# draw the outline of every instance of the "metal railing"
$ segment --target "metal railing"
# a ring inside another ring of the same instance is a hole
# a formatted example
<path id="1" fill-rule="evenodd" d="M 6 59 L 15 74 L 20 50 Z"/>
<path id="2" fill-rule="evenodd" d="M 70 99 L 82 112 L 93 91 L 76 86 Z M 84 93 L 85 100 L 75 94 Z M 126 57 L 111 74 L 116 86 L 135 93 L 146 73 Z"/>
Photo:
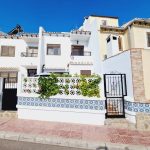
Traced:
<path id="1" fill-rule="evenodd" d="M 75 54 L 71 53 L 71 56 L 91 56 L 91 52 L 89 51 L 84 51 L 83 54 Z"/>
<path id="2" fill-rule="evenodd" d="M 21 57 L 38 57 L 38 53 L 32 53 L 22 52 L 21 55 Z"/>
<path id="3" fill-rule="evenodd" d="M 84 56 L 91 56 L 91 52 L 89 51 L 84 51 Z"/>
<path id="4" fill-rule="evenodd" d="M 3 81 L 3 88 L 8 89 L 17 89 L 17 79 L 15 78 L 4 78 Z"/>

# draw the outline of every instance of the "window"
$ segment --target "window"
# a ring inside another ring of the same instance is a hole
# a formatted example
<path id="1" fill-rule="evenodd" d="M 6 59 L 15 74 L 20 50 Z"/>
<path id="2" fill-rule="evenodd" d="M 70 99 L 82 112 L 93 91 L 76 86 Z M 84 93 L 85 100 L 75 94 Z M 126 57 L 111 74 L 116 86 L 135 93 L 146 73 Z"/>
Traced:
<path id="1" fill-rule="evenodd" d="M 12 82 L 10 83 L 14 82 L 12 83 L 17 83 L 17 74 L 19 73 L 15 72 L 0 72 L 0 77 L 5 78 L 6 78 L 6 82 L 10 82 L 8 83 Z"/>
<path id="2" fill-rule="evenodd" d="M 80 74 L 83 75 L 91 75 L 91 70 L 80 70 Z"/>
<path id="3" fill-rule="evenodd" d="M 37 73 L 37 69 L 29 69 L 27 70 L 28 72 L 28 76 L 31 77 L 35 76 Z"/>
<path id="4" fill-rule="evenodd" d="M 71 56 L 84 56 L 84 46 L 80 46 L 72 45 Z"/>
<path id="5" fill-rule="evenodd" d="M 1 56 L 12 57 L 16 56 L 15 55 L 15 47 L 13 46 L 1 46 Z"/>
<path id="6" fill-rule="evenodd" d="M 113 40 L 118 40 L 116 39 L 118 38 L 113 36 Z"/>
<path id="7" fill-rule="evenodd" d="M 107 43 L 111 42 L 110 41 L 110 36 L 107 40 Z"/>
<path id="8" fill-rule="evenodd" d="M 150 47 L 150 33 L 147 33 L 147 46 Z"/>
<path id="9" fill-rule="evenodd" d="M 48 44 L 47 47 L 47 55 L 61 55 L 61 51 L 60 44 Z"/>
<path id="10" fill-rule="evenodd" d="M 118 41 L 119 51 L 122 51 L 123 50 L 122 45 L 122 38 L 120 37 L 119 36 Z"/>
<path id="11" fill-rule="evenodd" d="M 32 57 L 37 57 L 38 55 L 38 47 L 28 47 L 27 50 L 27 56 Z"/>
<path id="12" fill-rule="evenodd" d="M 102 20 L 102 25 L 106 26 L 107 25 L 107 21 L 106 20 Z"/>

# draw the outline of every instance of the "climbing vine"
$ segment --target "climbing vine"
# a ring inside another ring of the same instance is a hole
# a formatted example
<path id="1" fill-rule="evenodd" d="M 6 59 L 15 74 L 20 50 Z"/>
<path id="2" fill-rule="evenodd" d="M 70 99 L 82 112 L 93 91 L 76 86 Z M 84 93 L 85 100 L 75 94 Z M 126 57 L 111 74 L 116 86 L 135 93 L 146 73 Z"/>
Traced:
<path id="1" fill-rule="evenodd" d="M 95 76 L 94 74 L 92 79 L 88 81 L 86 80 L 86 76 L 82 76 L 80 77 L 79 88 L 80 89 L 83 96 L 94 97 L 100 97 L 100 94 L 99 85 L 101 81 L 101 80 L 100 76 L 96 75 Z"/>
<path id="2" fill-rule="evenodd" d="M 57 76 L 55 74 L 51 74 L 47 77 L 42 77 L 44 76 L 39 77 L 38 83 L 39 87 L 39 91 L 38 93 L 40 94 L 40 98 L 45 99 L 58 94 L 59 92 L 59 88 L 60 90 L 58 83 L 57 85 L 58 81 Z"/>
<path id="3" fill-rule="evenodd" d="M 100 94 L 99 85 L 101 81 L 101 79 L 99 75 L 83 76 L 76 75 L 74 76 L 79 78 L 79 83 L 75 85 L 69 85 L 70 81 L 69 78 L 66 78 L 65 81 L 66 84 L 64 85 L 61 84 L 60 86 L 58 83 L 58 77 L 72 77 L 71 75 L 61 75 L 51 74 L 47 77 L 42 77 L 44 76 L 39 77 L 38 83 L 39 87 L 39 91 L 38 93 L 40 94 L 40 98 L 45 99 L 49 98 L 50 97 L 61 93 L 62 89 L 64 91 L 65 95 L 69 95 L 69 86 L 73 86 L 70 88 L 75 89 L 77 89 L 78 94 L 80 95 L 80 94 L 84 96 L 91 97 L 100 97 Z"/>

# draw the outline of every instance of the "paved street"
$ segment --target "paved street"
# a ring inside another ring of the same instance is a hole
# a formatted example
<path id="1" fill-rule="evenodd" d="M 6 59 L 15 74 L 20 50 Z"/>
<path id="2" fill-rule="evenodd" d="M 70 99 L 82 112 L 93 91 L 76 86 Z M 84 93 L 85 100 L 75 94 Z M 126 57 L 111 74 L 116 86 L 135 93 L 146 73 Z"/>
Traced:
<path id="1" fill-rule="evenodd" d="M 133 130 L 129 128 L 127 129 L 114 128 L 105 126 L 96 126 L 84 125 L 55 122 L 34 121 L 32 120 L 24 120 L 13 118 L 1 118 L 0 121 L 0 138 L 3 139 L 21 141 L 25 142 L 42 143 L 38 145 L 40 146 L 33 144 L 26 144 L 21 142 L 21 143 L 14 144 L 14 146 L 16 145 L 23 150 L 23 146 L 27 146 L 25 150 L 29 150 L 32 146 L 31 145 L 35 146 L 36 147 L 32 149 L 36 149 L 39 150 L 37 148 L 44 150 L 55 149 L 68 150 L 67 146 L 71 147 L 75 147 L 87 149 L 94 149 L 94 150 L 99 146 L 103 146 L 107 145 L 108 149 L 111 150 L 110 147 L 119 146 L 119 150 L 120 150 L 120 146 L 124 150 L 128 148 L 134 147 L 134 150 L 147 150 L 147 148 L 150 148 L 150 132 L 148 131 L 143 131 Z M 13 143 L 9 142 L 8 143 L 2 140 L 2 145 L 0 142 L 0 150 L 6 149 L 11 150 Z M 66 147 L 55 147 L 51 146 L 51 147 L 49 145 L 57 145 L 66 146 Z M 50 144 L 48 145 L 41 145 L 42 144 Z M 15 150 L 19 150 L 21 149 L 13 149 Z M 76 150 L 74 149 L 69 149 L 71 150 Z M 44 148 L 41 146 L 45 146 Z M 105 150 L 104 148 L 101 150 Z M 116 150 L 118 149 L 114 149 L 112 150 Z"/>
<path id="2" fill-rule="evenodd" d="M 28 142 L 22 142 L 18 141 L 20 142 L 17 141 L 5 140 L 0 139 L 0 150 L 86 150 L 84 149 L 71 148 L 67 147 L 53 146 L 50 145 L 36 144 Z"/>

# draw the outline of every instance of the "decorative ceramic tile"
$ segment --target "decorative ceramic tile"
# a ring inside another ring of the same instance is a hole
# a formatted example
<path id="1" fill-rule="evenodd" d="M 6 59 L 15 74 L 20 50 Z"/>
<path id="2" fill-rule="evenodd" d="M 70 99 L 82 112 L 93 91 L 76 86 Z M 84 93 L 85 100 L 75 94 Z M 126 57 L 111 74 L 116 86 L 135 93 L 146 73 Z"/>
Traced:
<path id="1" fill-rule="evenodd" d="M 143 103 L 133 102 L 125 101 L 125 109 L 129 111 L 136 112 L 141 112 L 150 113 L 150 103 Z"/>
<path id="2" fill-rule="evenodd" d="M 105 110 L 105 100 L 95 100 L 77 99 L 70 99 L 54 98 L 50 98 L 45 100 L 37 97 L 18 97 L 18 105 L 31 106 L 51 107 L 62 108 L 82 109 L 93 110 Z M 125 109 L 132 112 L 139 112 L 150 113 L 150 104 L 146 103 L 142 103 L 134 102 L 125 101 Z"/>
<path id="3" fill-rule="evenodd" d="M 105 101 L 103 100 L 92 100 L 78 99 L 80 100 L 74 99 L 66 99 L 52 98 L 46 99 L 46 100 L 35 97 L 34 98 L 32 97 L 18 97 L 18 105 L 31 106 L 36 106 L 49 107 L 66 108 L 82 109 L 95 110 L 105 110 Z"/>

